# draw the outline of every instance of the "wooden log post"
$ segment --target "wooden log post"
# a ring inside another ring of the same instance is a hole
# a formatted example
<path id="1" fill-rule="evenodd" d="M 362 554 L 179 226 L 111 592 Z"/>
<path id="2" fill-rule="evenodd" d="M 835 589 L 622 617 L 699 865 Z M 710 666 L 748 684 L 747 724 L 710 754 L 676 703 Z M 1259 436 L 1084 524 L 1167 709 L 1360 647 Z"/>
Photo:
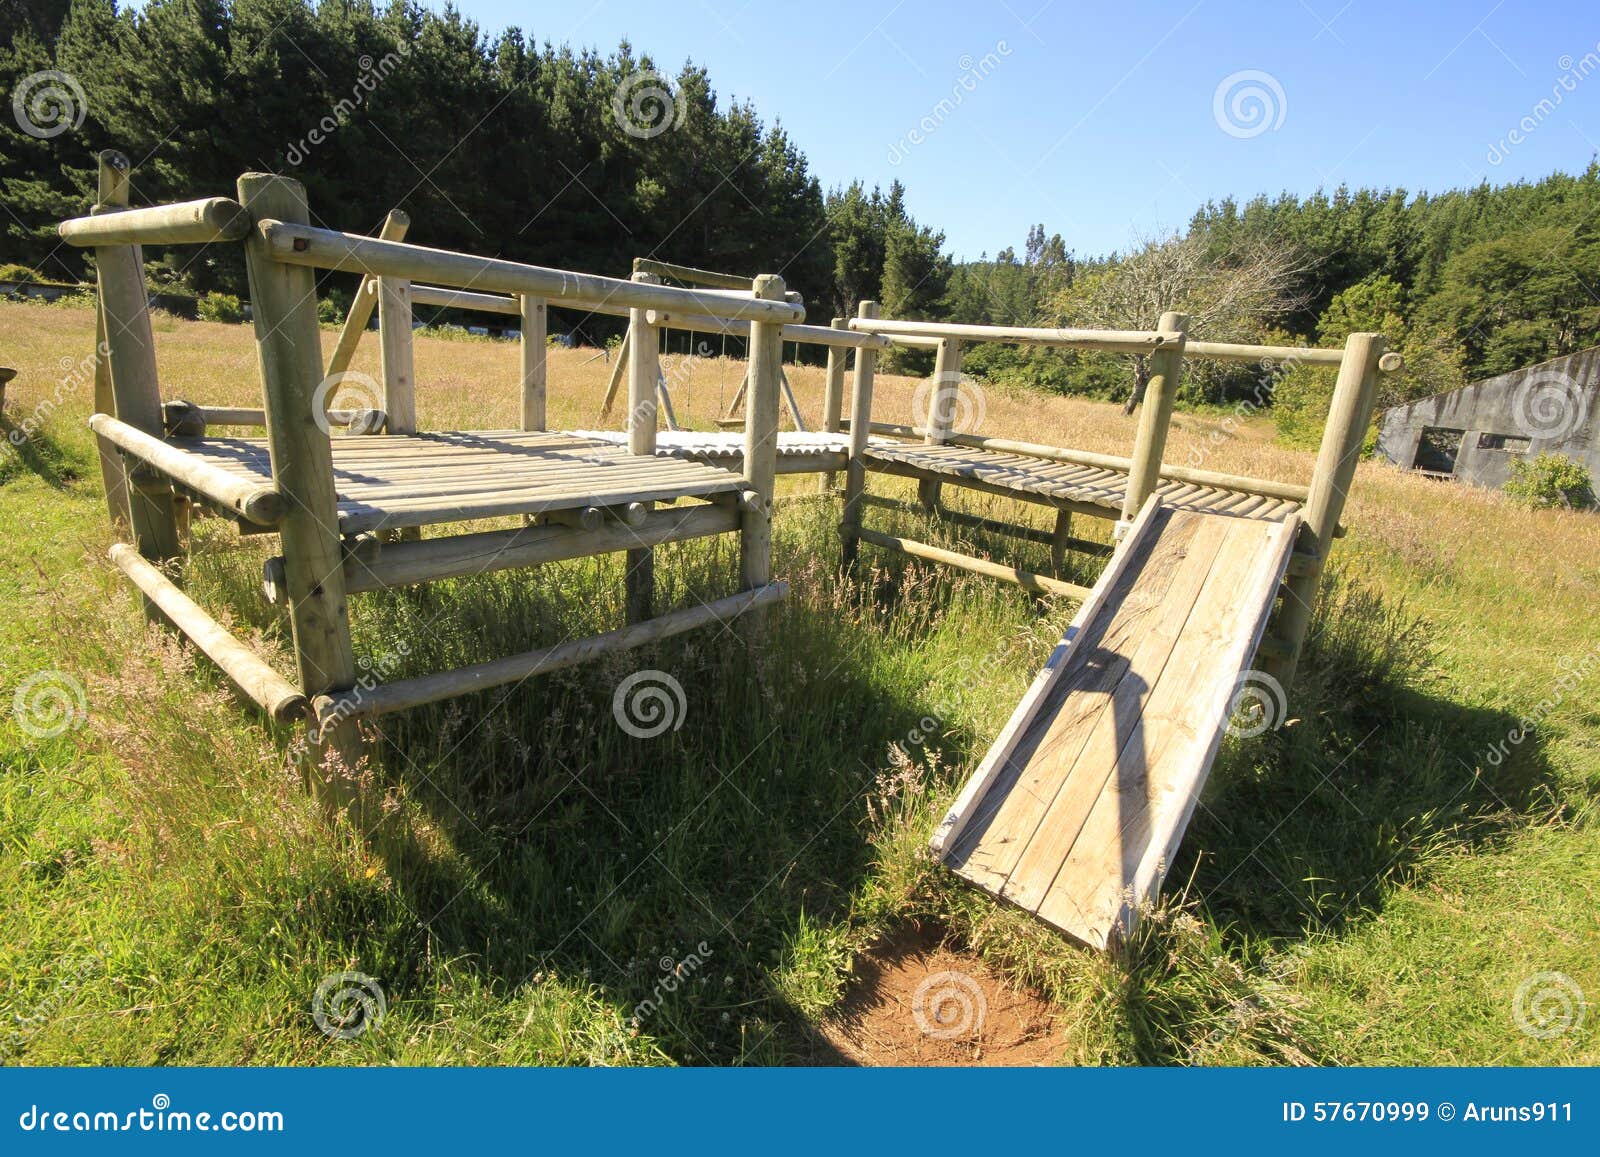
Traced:
<path id="1" fill-rule="evenodd" d="M 1056 514 L 1055 524 L 1051 537 L 1051 560 L 1053 571 L 1059 575 L 1064 564 L 1066 554 L 1074 540 L 1072 534 L 1072 512 L 1065 509 L 1059 509 Z"/>
<path id="2" fill-rule="evenodd" d="M 1159 482 L 1163 456 L 1181 373 L 1184 341 L 1180 336 L 1176 341 L 1166 341 L 1149 355 L 1150 374 L 1139 416 L 1137 431 L 1129 468 L 1121 518 L 1116 527 L 1116 537 L 1120 541 Z M 1158 328 L 1162 334 L 1183 333 L 1189 322 L 1188 315 L 1170 311 L 1162 314 Z"/>
<path id="3" fill-rule="evenodd" d="M 754 590 L 771 582 L 771 513 L 775 491 L 783 351 L 782 324 L 752 321 L 749 340 L 743 475 L 758 498 L 745 504 L 741 518 L 740 551 L 742 589 Z M 765 273 L 754 278 L 752 286 L 756 298 L 783 301 L 787 290 L 782 277 Z M 759 634 L 762 615 L 751 614 L 751 631 Z"/>
<path id="4" fill-rule="evenodd" d="M 165 434 L 161 398 L 141 250 L 137 245 L 102 245 L 95 249 L 100 305 L 115 416 L 140 432 L 160 440 Z M 121 467 L 134 542 L 142 556 L 157 563 L 177 558 L 182 552 L 176 508 L 169 484 L 128 464 Z M 119 154 L 111 154 L 110 167 L 127 172 L 127 159 Z M 126 200 L 126 177 L 112 179 L 115 194 Z M 157 608 L 146 599 L 146 614 L 154 619 Z"/>
<path id="5" fill-rule="evenodd" d="M 959 340 L 954 338 L 945 338 L 938 343 L 924 442 L 928 445 L 942 445 L 947 442 L 952 431 L 959 394 L 961 357 Z M 936 509 L 940 500 L 942 485 L 939 480 L 925 479 L 918 483 L 919 500 L 925 509 L 932 511 Z"/>
<path id="6" fill-rule="evenodd" d="M 521 387 L 521 428 L 526 431 L 542 431 L 547 429 L 547 303 L 544 298 L 520 294 L 518 298 L 521 320 L 520 353 Z"/>
<path id="7" fill-rule="evenodd" d="M 866 474 L 864 456 L 870 433 L 873 385 L 877 351 L 863 347 L 856 350 L 852 388 L 849 446 L 841 523 L 841 568 L 847 573 L 853 569 L 858 555 Z M 876 301 L 861 301 L 857 316 L 862 319 L 877 319 L 879 312 Z"/>
<path id="8" fill-rule="evenodd" d="M 97 438 L 98 457 L 110 516 L 114 526 L 119 524 L 131 529 L 131 515 L 126 472 L 115 448 L 105 438 Z M 112 149 L 99 153 L 96 212 L 112 211 L 129 203 L 130 163 L 126 156 Z M 116 406 L 112 382 L 101 284 L 96 301 L 96 339 L 94 373 L 94 408 L 96 412 L 116 416 Z"/>
<path id="9" fill-rule="evenodd" d="M 1293 682 L 1312 619 L 1317 592 L 1355 474 L 1375 404 L 1380 366 L 1387 340 L 1379 333 L 1354 333 L 1347 339 L 1314 472 L 1303 510 L 1300 549 L 1308 558 L 1292 571 L 1284 585 L 1282 602 L 1273 635 L 1287 644 L 1287 653 L 1266 658 L 1262 666 L 1287 690 Z"/>
<path id="10" fill-rule="evenodd" d="M 628 384 L 628 411 L 625 425 L 630 453 L 649 457 L 656 453 L 658 412 L 657 386 L 660 373 L 658 336 L 648 320 L 646 309 L 630 309 L 627 339 L 626 375 Z M 628 623 L 639 623 L 652 617 L 655 591 L 653 548 L 643 547 L 626 551 L 625 568 L 625 604 Z M 659 284 L 659 275 L 642 272 L 633 275 L 635 282 Z"/>
<path id="11" fill-rule="evenodd" d="M 252 231 L 246 242 L 246 262 L 274 483 L 286 501 L 279 529 L 284 558 L 286 592 L 300 687 L 308 699 L 349 690 L 355 686 L 356 672 L 348 615 L 329 435 L 311 409 L 323 375 L 312 271 L 274 261 L 260 231 Z M 314 757 L 306 775 L 331 803 L 346 810 L 358 823 L 364 818 L 357 777 L 363 753 L 359 728 L 353 721 L 336 719 L 316 729 L 312 737 Z M 304 224 L 310 218 L 303 184 L 271 174 L 247 173 L 238 180 L 239 199 L 256 223 L 268 218 Z"/>
<path id="12" fill-rule="evenodd" d="M 335 348 L 328 361 L 327 377 L 331 378 L 349 371 L 362 335 L 368 327 L 376 301 L 376 279 L 364 276 L 358 286 Z M 409 215 L 398 209 L 388 212 L 379 234 L 380 239 L 398 241 L 403 240 L 410 223 Z"/>
<path id="13" fill-rule="evenodd" d="M 828 346 L 826 369 L 822 427 L 825 433 L 838 433 L 841 428 L 844 380 L 848 347 L 838 346 Z M 830 493 L 835 485 L 835 475 L 831 471 L 823 474 L 820 479 L 819 488 L 821 493 Z M 847 318 L 837 317 L 831 320 L 831 328 L 838 330 L 847 330 Z"/>
<path id="14" fill-rule="evenodd" d="M 380 335 L 382 390 L 381 408 L 387 416 L 386 431 L 390 434 L 413 434 L 417 432 L 414 359 L 410 282 L 404 278 L 378 277 L 377 283 Z"/>

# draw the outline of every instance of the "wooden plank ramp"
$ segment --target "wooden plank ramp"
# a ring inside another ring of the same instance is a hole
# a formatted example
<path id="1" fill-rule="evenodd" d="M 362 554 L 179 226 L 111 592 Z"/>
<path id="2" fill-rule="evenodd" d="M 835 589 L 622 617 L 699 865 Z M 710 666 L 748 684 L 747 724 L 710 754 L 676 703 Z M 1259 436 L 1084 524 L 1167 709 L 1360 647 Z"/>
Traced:
<path id="1" fill-rule="evenodd" d="M 1299 521 L 1297 513 L 1277 521 L 1174 508 L 1154 497 L 1147 503 L 1076 618 L 932 838 L 933 851 L 957 874 L 1097 949 L 1131 933 L 1142 905 L 1153 897 L 1180 842 L 1222 740 L 1240 680 L 1254 657 L 1288 565 Z"/>

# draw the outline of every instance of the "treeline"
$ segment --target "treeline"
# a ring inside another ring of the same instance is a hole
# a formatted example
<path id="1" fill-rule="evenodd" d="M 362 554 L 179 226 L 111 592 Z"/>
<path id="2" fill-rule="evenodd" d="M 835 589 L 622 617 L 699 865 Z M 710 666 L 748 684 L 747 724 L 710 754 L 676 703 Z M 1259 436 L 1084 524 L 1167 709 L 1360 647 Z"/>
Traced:
<path id="1" fill-rule="evenodd" d="M 665 81 L 626 43 L 609 56 L 547 44 L 515 27 L 490 35 L 454 10 L 342 0 L 152 0 L 136 13 L 109 0 L 8 0 L 0 13 L 0 85 L 15 98 L 31 77 L 59 69 L 58 102 L 19 106 L 48 125 L 0 116 L 0 260 L 64 281 L 84 275 L 88 256 L 58 244 L 53 225 L 90 203 L 97 150 L 118 147 L 138 162 L 136 201 L 156 201 L 230 192 L 240 171 L 265 168 L 304 179 L 318 223 L 371 232 L 392 206 L 410 212 L 414 241 L 572 268 L 624 275 L 638 254 L 741 273 L 778 271 L 808 299 L 814 321 L 848 313 L 872 297 L 891 315 L 1002 323 L 1150 327 L 1167 308 L 1189 313 L 1193 332 L 1223 339 L 1334 343 L 1355 329 L 1381 329 L 1408 360 L 1407 374 L 1388 383 L 1392 401 L 1575 351 L 1600 340 L 1600 166 L 1514 185 L 1415 195 L 1401 189 L 1322 192 L 1205 204 L 1181 233 L 1146 239 L 1113 256 L 1081 255 L 1041 225 L 1029 230 L 1024 248 L 957 264 L 944 251 L 944 235 L 907 212 L 903 187 L 822 189 L 796 142 L 747 103 L 720 102 L 704 70 L 688 64 Z M 980 377 L 1118 397 L 1138 392 L 1138 364 L 998 347 L 972 348 L 963 366 Z M 1190 400 L 1275 405 L 1287 426 L 1316 412 L 1327 383 L 1313 373 L 1247 367 L 1188 375 Z M 231 246 L 147 254 L 154 284 L 174 292 L 244 292 L 241 255 Z"/>
<path id="2" fill-rule="evenodd" d="M 370 232 L 394 206 L 411 214 L 411 238 L 425 244 L 625 277 L 640 254 L 732 272 L 779 272 L 824 313 L 873 296 L 897 313 L 920 316 L 941 298 L 949 264 L 941 236 L 910 219 L 898 184 L 886 193 L 855 185 L 826 194 L 782 126 L 764 123 L 750 104 L 720 102 L 704 70 L 688 65 L 666 80 L 652 78 L 654 62 L 624 44 L 610 57 L 543 44 L 515 27 L 491 36 L 450 8 L 438 14 L 404 1 L 383 7 L 355 0 L 152 0 L 139 11 L 119 11 L 113 0 L 7 0 L 0 46 L 0 84 L 8 95 L 39 73 L 57 69 L 72 79 L 53 82 L 65 105 L 40 105 L 33 130 L 9 116 L 0 119 L 0 198 L 6 205 L 0 264 L 21 264 L 52 280 L 82 277 L 87 257 L 58 244 L 53 225 L 83 211 L 92 198 L 96 153 L 112 146 L 136 161 L 136 203 L 230 193 L 243 170 L 281 171 L 304 180 L 317 223 Z M 147 252 L 155 284 L 176 292 L 244 292 L 242 256 L 228 247 L 209 247 L 198 262 L 193 251 Z"/>

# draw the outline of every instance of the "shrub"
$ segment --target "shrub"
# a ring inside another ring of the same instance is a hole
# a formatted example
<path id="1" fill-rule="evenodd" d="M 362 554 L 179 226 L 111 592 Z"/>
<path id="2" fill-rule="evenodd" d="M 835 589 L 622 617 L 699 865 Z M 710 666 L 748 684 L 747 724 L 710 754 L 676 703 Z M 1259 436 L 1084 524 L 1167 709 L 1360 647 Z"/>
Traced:
<path id="1" fill-rule="evenodd" d="M 236 295 L 208 292 L 200 297 L 197 302 L 197 310 L 200 320 L 234 323 L 244 322 L 245 318 L 244 310 L 240 300 Z"/>
<path id="2" fill-rule="evenodd" d="M 34 271 L 23 265 L 12 263 L 0 264 L 0 281 L 6 281 L 22 283 L 38 282 L 39 278 Z"/>
<path id="3" fill-rule="evenodd" d="M 1555 508 L 1590 508 L 1596 504 L 1592 481 L 1584 465 L 1567 456 L 1557 453 L 1541 453 L 1531 459 L 1519 459 L 1511 464 L 1511 475 L 1503 490 L 1519 503 L 1534 509 Z"/>
<path id="4" fill-rule="evenodd" d="M 331 326 L 341 326 L 349 312 L 350 306 L 350 295 L 338 289 L 331 289 L 327 296 L 319 300 L 317 311 L 319 324 Z"/>

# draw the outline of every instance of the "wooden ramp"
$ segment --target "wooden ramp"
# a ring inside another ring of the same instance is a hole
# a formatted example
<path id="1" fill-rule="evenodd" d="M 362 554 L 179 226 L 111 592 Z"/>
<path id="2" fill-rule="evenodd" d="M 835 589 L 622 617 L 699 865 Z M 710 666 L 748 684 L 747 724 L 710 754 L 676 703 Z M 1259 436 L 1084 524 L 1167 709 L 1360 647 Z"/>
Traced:
<path id="1" fill-rule="evenodd" d="M 1154 498 L 1145 507 L 1074 622 L 934 835 L 932 849 L 956 873 L 1097 949 L 1130 932 L 1142 903 L 1154 895 L 1180 842 L 1224 733 L 1238 686 L 1256 651 L 1289 561 L 1300 518 L 1296 512 L 1277 522 L 1171 507 Z"/>

